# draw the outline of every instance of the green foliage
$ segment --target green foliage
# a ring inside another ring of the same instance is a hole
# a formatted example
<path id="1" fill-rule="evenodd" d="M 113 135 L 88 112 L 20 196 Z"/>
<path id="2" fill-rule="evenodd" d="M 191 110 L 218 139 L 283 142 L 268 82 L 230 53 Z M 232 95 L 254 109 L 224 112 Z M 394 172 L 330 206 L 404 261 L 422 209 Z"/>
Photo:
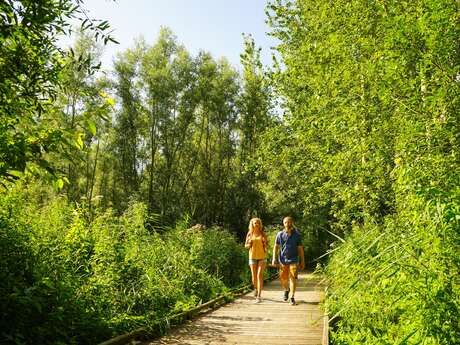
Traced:
<path id="1" fill-rule="evenodd" d="M 234 286 L 240 283 L 244 278 L 240 275 L 243 273 L 242 269 L 246 267 L 247 257 L 244 251 L 241 251 L 241 244 L 237 242 L 234 236 L 220 228 L 203 229 L 203 233 L 198 236 L 195 234 L 190 240 L 190 258 L 193 265 L 202 269 L 209 273 L 218 277 L 228 286 Z"/>
<path id="2" fill-rule="evenodd" d="M 6 246 L 1 259 L 2 272 L 15 272 L 14 276 L 9 276 L 1 282 L 2 297 L 1 342 L 23 344 L 33 342 L 41 344 L 53 342 L 59 339 L 68 339 L 70 343 L 79 343 L 79 333 L 82 332 L 95 337 L 100 333 L 108 335 L 101 324 L 102 322 L 87 310 L 85 304 L 80 301 L 75 293 L 84 279 L 84 273 L 79 264 L 83 261 L 76 255 L 85 254 L 85 243 L 77 246 L 65 238 L 65 230 L 73 216 L 70 208 L 63 206 L 62 200 L 56 200 L 41 212 L 26 201 L 28 196 L 22 193 L 13 192 L 1 198 L 1 208 L 2 218 L 8 217 L 8 222 L 3 221 L 1 231 L 2 236 L 1 243 Z M 81 230 L 81 223 L 77 218 L 71 228 L 74 234 Z"/>
<path id="3" fill-rule="evenodd" d="M 33 173 L 47 173 L 60 176 L 48 153 L 66 153 L 76 142 L 73 131 L 61 126 L 56 122 L 51 110 L 61 83 L 61 73 L 67 64 L 64 58 L 66 54 L 59 48 L 57 43 L 60 35 L 67 35 L 71 33 L 70 23 L 72 19 L 82 21 L 82 30 L 101 38 L 106 42 L 114 39 L 106 32 L 109 27 L 107 22 L 98 23 L 88 18 L 80 19 L 86 16 L 80 0 L 51 1 L 45 0 L 1 1 L 0 6 L 1 20 L 0 31 L 0 177 L 9 180 L 16 180 L 26 169 Z M 96 68 L 89 59 L 75 57 L 81 67 L 92 71 Z"/>
<path id="4" fill-rule="evenodd" d="M 112 38 L 103 32 L 108 29 L 108 23 L 82 19 L 82 31 L 74 47 L 64 54 L 56 46 L 57 34 L 70 32 L 67 20 L 86 16 L 80 1 L 66 1 L 57 3 L 19 1 L 2 4 L 10 31 L 2 31 L 0 74 L 5 75 L 5 83 L 0 86 L 9 92 L 0 103 L 3 131 L 0 127 L 0 175 L 9 180 L 18 178 L 17 186 L 7 184 L 1 195 L 1 269 L 1 329 L 0 342 L 15 343 L 92 343 L 142 325 L 157 325 L 160 319 L 196 305 L 249 280 L 246 252 L 231 233 L 242 233 L 250 214 L 264 211 L 262 196 L 255 188 L 255 165 L 247 159 L 254 151 L 257 131 L 267 125 L 268 100 L 258 55 L 253 43 L 248 45 L 245 82 L 241 83 L 237 71 L 224 59 L 216 60 L 203 51 L 193 58 L 178 42 L 170 30 L 165 28 L 153 46 L 141 42 L 116 58 L 114 80 L 94 78 L 99 54 L 98 38 L 103 37 L 105 43 Z M 230 226 L 231 232 L 216 226 L 197 231 L 179 225 L 166 230 L 159 225 L 173 224 L 185 214 L 190 214 L 194 222 Z M 30 175 L 43 175 L 43 167 L 63 196 L 32 179 Z M 27 27 L 21 27 L 20 21 L 27 22 L 29 14 L 47 13 L 41 23 L 34 16 Z M 13 61 L 21 45 L 33 53 Z M 246 134 L 245 145 L 248 149 L 238 150 L 239 131 Z M 239 112 L 244 112 L 247 121 L 238 121 Z M 10 47 L 13 52 L 11 56 L 4 54 Z M 241 175 L 240 165 L 247 165 Z M 26 79 L 37 76 L 37 82 Z"/>
<path id="5" fill-rule="evenodd" d="M 245 36 L 241 76 L 224 59 L 216 60 L 203 51 L 193 58 L 169 29 L 163 28 L 153 46 L 141 41 L 116 58 L 114 80 L 94 79 L 92 64 L 97 60 L 97 45 L 84 34 L 66 57 L 56 47 L 57 34 L 68 31 L 67 19 L 86 15 L 78 1 L 10 1 L 1 3 L 0 58 L 0 177 L 14 181 L 25 171 L 47 171 L 65 195 L 57 195 L 27 176 L 0 197 L 0 343 L 93 343 L 134 327 L 158 325 L 158 320 L 198 304 L 248 280 L 246 253 L 233 234 L 243 237 L 250 216 L 262 216 L 265 224 L 288 214 L 294 216 L 303 235 L 307 264 L 313 266 L 331 257 L 325 270 L 329 283 L 326 305 L 332 316 L 332 340 L 338 344 L 456 344 L 460 338 L 459 322 L 459 153 L 459 104 L 458 3 L 453 0 L 404 2 L 274 0 L 269 4 L 268 13 L 273 35 L 279 39 L 279 61 L 268 75 L 260 63 L 260 51 L 250 36 Z M 109 23 L 82 19 L 82 27 L 110 40 L 104 33 Z M 188 227 L 183 215 L 208 227 Z M 276 98 L 284 112 L 273 116 Z M 269 231 L 271 244 L 279 226 Z"/>
<path id="6" fill-rule="evenodd" d="M 356 229 L 343 245 L 341 245 L 333 256 L 327 270 L 330 280 L 329 294 L 327 304 L 335 326 L 334 338 L 338 344 L 346 344 L 358 341 L 364 344 L 397 344 L 401 343 L 416 344 L 454 344 L 459 340 L 460 331 L 456 317 L 459 313 L 460 297 L 460 286 L 453 277 L 457 277 L 460 270 L 458 255 L 460 244 L 458 215 L 459 199 L 447 201 L 435 200 L 424 209 L 419 200 L 413 199 L 413 204 L 418 206 L 397 218 L 388 216 L 384 225 L 371 224 L 361 229 Z"/>
<path id="7" fill-rule="evenodd" d="M 119 55 L 115 61 L 115 76 L 112 83 L 118 107 L 114 114 L 114 124 L 103 153 L 108 158 L 94 184 L 104 186 L 99 193 L 105 197 L 104 203 L 111 206 L 118 212 L 123 212 L 132 199 L 146 202 L 149 212 L 161 215 L 160 224 L 173 224 L 185 214 L 189 214 L 194 222 L 207 225 L 219 224 L 239 233 L 251 214 L 264 212 L 264 205 L 261 194 L 257 191 L 256 178 L 257 165 L 254 156 L 260 134 L 269 123 L 269 93 L 257 50 L 253 41 L 246 39 L 246 51 L 242 56 L 245 68 L 242 81 L 235 69 L 224 59 L 215 60 L 209 53 L 201 52 L 196 56 L 192 56 L 168 28 L 162 28 L 158 38 L 152 45 L 140 39 L 132 48 Z"/>
<path id="8" fill-rule="evenodd" d="M 85 209 L 73 207 L 66 202 L 64 197 L 47 199 L 46 189 L 33 183 L 28 188 L 24 189 L 19 185 L 1 197 L 0 245 L 2 249 L 0 259 L 1 274 L 0 289 L 1 315 L 0 324 L 2 331 L 0 338 L 2 343 L 71 344 L 88 344 L 97 342 L 137 327 L 153 325 L 160 319 L 182 311 L 215 297 L 225 291 L 242 283 L 247 272 L 245 251 L 227 231 L 221 229 L 187 230 L 185 225 L 160 232 L 146 230 L 147 209 L 143 204 L 134 203 L 120 216 L 113 215 L 111 211 L 99 212 L 89 223 Z"/>
<path id="9" fill-rule="evenodd" d="M 458 176 L 460 144 L 458 126 L 459 102 L 458 81 L 460 61 L 458 51 L 458 3 L 451 1 L 384 2 L 352 1 L 319 2 L 306 0 L 290 1 L 271 1 L 268 11 L 273 35 L 280 40 L 278 50 L 281 60 L 272 77 L 286 111 L 278 126 L 268 130 L 262 152 L 267 178 L 264 189 L 273 210 L 292 202 L 303 214 L 303 221 L 312 221 L 307 226 L 318 248 L 328 249 L 331 260 L 326 270 L 330 283 L 327 303 L 334 325 L 332 341 L 339 344 L 456 344 L 460 338 L 458 324 L 459 307 Z"/>

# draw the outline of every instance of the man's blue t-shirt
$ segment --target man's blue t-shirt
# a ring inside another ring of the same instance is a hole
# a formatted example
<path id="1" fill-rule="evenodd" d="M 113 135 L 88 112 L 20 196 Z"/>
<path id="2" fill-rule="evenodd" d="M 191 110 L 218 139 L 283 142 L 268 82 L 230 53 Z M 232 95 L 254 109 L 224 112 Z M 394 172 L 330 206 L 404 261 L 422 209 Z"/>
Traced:
<path id="1" fill-rule="evenodd" d="M 279 262 L 284 265 L 285 264 L 294 264 L 299 262 L 298 250 L 298 246 L 302 245 L 300 233 L 297 230 L 293 229 L 290 235 L 284 230 L 278 232 L 276 237 L 275 244 L 280 245 L 280 253 Z"/>

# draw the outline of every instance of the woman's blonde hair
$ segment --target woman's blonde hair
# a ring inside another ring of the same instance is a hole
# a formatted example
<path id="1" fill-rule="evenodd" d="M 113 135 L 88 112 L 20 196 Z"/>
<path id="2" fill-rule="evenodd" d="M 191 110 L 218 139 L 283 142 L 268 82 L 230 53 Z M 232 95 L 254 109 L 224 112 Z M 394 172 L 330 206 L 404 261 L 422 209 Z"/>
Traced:
<path id="1" fill-rule="evenodd" d="M 249 222 L 249 224 L 248 229 L 250 233 L 252 233 L 254 229 L 254 223 L 257 221 L 261 222 L 260 223 L 261 228 L 261 232 L 264 233 L 262 220 L 259 218 L 252 218 Z"/>
<path id="2" fill-rule="evenodd" d="M 268 239 L 263 227 L 262 220 L 259 218 L 253 218 L 249 221 L 248 232 L 246 238 L 247 241 L 252 236 L 254 229 L 253 223 L 258 220 L 259 221 L 261 226 L 260 228 L 263 239 L 262 244 L 263 242 L 264 251 L 266 251 Z"/>

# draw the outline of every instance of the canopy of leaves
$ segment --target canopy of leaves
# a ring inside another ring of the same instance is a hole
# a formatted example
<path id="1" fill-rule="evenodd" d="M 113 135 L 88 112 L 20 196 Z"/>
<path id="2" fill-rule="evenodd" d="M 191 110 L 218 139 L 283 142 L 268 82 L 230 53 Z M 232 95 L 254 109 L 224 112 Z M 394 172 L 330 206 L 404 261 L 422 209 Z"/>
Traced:
<path id="1" fill-rule="evenodd" d="M 459 264 L 458 209 L 460 133 L 458 125 L 460 104 L 459 82 L 460 62 L 458 39 L 460 33 L 458 1 L 427 1 L 410 2 L 388 1 L 279 1 L 272 1 L 268 9 L 273 33 L 281 42 L 278 48 L 282 61 L 274 79 L 286 110 L 283 123 L 269 132 L 264 155 L 270 163 L 276 160 L 280 163 L 269 169 L 267 191 L 278 204 L 291 197 L 316 228 L 335 233 L 332 261 L 328 268 L 331 288 L 328 306 L 336 323 L 334 338 L 338 344 L 448 344 L 457 342 L 460 336 L 458 325 L 450 317 L 459 314 Z M 276 192 L 273 183 L 281 184 L 284 195 Z M 447 277 L 456 281 L 450 285 Z"/>
<path id="2" fill-rule="evenodd" d="M 0 2 L 0 176 L 9 180 L 15 179 L 28 167 L 33 171 L 46 171 L 54 175 L 55 170 L 47 156 L 49 152 L 65 152 L 68 147 L 74 145 L 75 139 L 72 132 L 62 128 L 48 112 L 56 97 L 57 89 L 61 82 L 60 74 L 66 63 L 64 59 L 65 53 L 58 48 L 58 40 L 61 35 L 69 35 L 71 31 L 70 19 L 81 20 L 83 30 L 89 30 L 106 41 L 114 39 L 104 32 L 110 27 L 107 22 L 97 22 L 86 17 L 81 0 L 50 1 L 46 0 L 29 1 L 31 0 L 15 1 L 9 0 Z M 80 58 L 81 65 L 92 68 L 88 60 L 84 61 Z"/>

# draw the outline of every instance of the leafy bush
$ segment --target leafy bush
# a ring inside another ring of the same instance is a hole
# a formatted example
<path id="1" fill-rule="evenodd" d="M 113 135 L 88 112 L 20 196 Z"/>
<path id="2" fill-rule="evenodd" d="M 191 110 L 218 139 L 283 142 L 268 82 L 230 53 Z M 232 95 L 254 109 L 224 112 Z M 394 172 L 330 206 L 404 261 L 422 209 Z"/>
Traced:
<path id="1" fill-rule="evenodd" d="M 159 319 L 188 309 L 242 283 L 247 270 L 244 249 L 227 230 L 215 228 L 196 231 L 187 230 L 185 224 L 162 232 L 148 231 L 144 225 L 147 218 L 146 206 L 140 203 L 133 203 L 122 216 L 115 216 L 110 210 L 97 214 L 92 222 L 88 222 L 84 209 L 73 207 L 60 198 L 45 200 L 42 206 L 38 199 L 46 199 L 39 189 L 29 188 L 25 192 L 19 184 L 16 188 L 0 197 L 0 312 L 0 342 L 20 344 L 32 343 L 39 344 L 88 344 L 97 342 L 137 327 L 155 324 Z"/>
<path id="2" fill-rule="evenodd" d="M 388 217 L 384 225 L 368 224 L 361 228 L 356 227 L 349 238 L 333 255 L 327 270 L 330 282 L 327 304 L 334 324 L 333 340 L 338 344 L 456 344 L 460 338 L 460 331 L 458 320 L 460 313 L 460 285 L 458 279 L 451 279 L 460 275 L 460 238 L 459 225 L 460 203 L 454 199 L 446 201 L 437 200 L 430 203 L 423 209 L 421 200 L 412 199 L 413 204 L 418 204 L 419 208 L 408 210 L 399 217 Z"/>

